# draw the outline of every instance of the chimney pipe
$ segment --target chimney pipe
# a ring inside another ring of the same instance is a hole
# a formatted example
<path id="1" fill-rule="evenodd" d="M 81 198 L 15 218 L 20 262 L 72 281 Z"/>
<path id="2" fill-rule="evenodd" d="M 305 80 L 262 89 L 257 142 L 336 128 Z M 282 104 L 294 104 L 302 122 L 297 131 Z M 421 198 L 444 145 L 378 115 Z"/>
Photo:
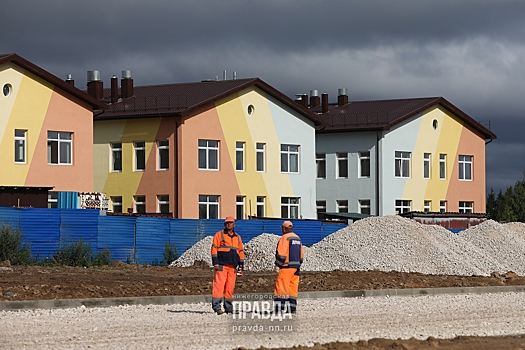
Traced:
<path id="1" fill-rule="evenodd" d="M 307 94 L 303 94 L 301 100 L 301 104 L 304 106 L 302 107 L 308 108 L 308 96 Z"/>
<path id="2" fill-rule="evenodd" d="M 74 80 L 72 79 L 72 75 L 70 74 L 67 75 L 66 83 L 67 83 L 72 86 L 74 87 Z"/>
<path id="3" fill-rule="evenodd" d="M 338 106 L 342 106 L 348 104 L 348 98 L 346 90 L 346 88 L 342 88 L 338 89 Z"/>
<path id="4" fill-rule="evenodd" d="M 328 111 L 328 95 L 327 93 L 323 93 L 321 97 L 322 103 L 322 113 L 327 113 Z"/>
<path id="5" fill-rule="evenodd" d="M 111 103 L 114 103 L 118 102 L 118 79 L 114 74 L 111 79 Z"/>
<path id="6" fill-rule="evenodd" d="M 87 86 L 88 94 L 98 100 L 102 100 L 103 98 L 103 83 L 101 80 L 101 72 L 97 70 L 93 70 L 95 71 L 88 71 L 87 74 L 87 81 L 88 79 Z"/>
<path id="7" fill-rule="evenodd" d="M 121 96 L 122 98 L 126 98 L 134 96 L 134 90 L 133 83 L 132 74 L 131 70 L 124 70 L 123 72 L 122 70 L 121 91 Z"/>
<path id="8" fill-rule="evenodd" d="M 236 80 L 237 74 L 236 76 L 236 71 L 234 71 L 233 74 L 233 80 Z"/>
<path id="9" fill-rule="evenodd" d="M 223 72 L 223 80 L 226 81 L 227 79 L 227 72 L 225 69 Z"/>
<path id="10" fill-rule="evenodd" d="M 318 90 L 310 90 L 310 108 L 315 108 L 319 106 L 320 104 L 320 98 L 318 92 Z"/>

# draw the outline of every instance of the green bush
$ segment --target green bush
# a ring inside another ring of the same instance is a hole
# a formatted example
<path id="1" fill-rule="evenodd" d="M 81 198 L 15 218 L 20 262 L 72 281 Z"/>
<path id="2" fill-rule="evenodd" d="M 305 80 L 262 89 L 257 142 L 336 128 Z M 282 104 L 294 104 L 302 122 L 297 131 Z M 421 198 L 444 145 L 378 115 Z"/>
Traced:
<path id="1" fill-rule="evenodd" d="M 109 265 L 111 264 L 111 253 L 109 249 L 110 248 L 104 247 L 104 249 L 96 254 L 92 262 L 92 266 L 96 266 Z"/>
<path id="2" fill-rule="evenodd" d="M 174 241 L 173 245 L 172 247 L 168 241 L 166 241 L 165 244 L 165 250 L 162 261 L 160 263 L 161 266 L 168 266 L 174 261 L 178 258 L 178 254 L 176 252 L 176 246 Z"/>
<path id="3" fill-rule="evenodd" d="M 70 243 L 62 242 L 60 248 L 57 250 L 55 258 L 59 265 L 89 267 L 94 258 L 94 254 L 91 248 L 91 243 L 85 243 L 83 239 L 74 240 Z"/>
<path id="4" fill-rule="evenodd" d="M 0 230 L 0 261 L 4 261 L 9 260 L 12 265 L 28 265 L 32 262 L 31 258 L 32 254 L 30 246 L 28 243 L 23 243 L 23 236 L 21 232 L 18 228 L 15 228 L 11 225 L 7 226 L 2 223 Z"/>

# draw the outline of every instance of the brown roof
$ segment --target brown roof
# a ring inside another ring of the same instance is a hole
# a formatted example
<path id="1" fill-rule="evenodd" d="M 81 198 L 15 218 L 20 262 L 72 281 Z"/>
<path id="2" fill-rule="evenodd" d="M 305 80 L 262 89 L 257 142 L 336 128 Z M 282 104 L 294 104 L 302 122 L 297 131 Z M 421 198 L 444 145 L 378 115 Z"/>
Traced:
<path id="1" fill-rule="evenodd" d="M 468 125 L 483 135 L 485 139 L 497 139 L 496 135 L 480 123 L 476 121 L 453 105 L 448 101 L 442 97 L 429 97 L 425 98 L 419 98 L 388 100 L 366 101 L 350 102 L 342 106 L 336 105 L 329 105 L 328 112 L 319 115 L 318 117 L 324 121 L 327 126 L 319 130 L 320 133 L 329 132 L 376 130 L 388 130 L 395 125 L 428 109 L 436 106 L 440 106 L 451 112 L 458 117 Z M 321 114 L 321 106 L 313 110 Z"/>
<path id="2" fill-rule="evenodd" d="M 8 54 L 0 54 L 0 65 L 6 63 L 11 62 L 47 81 L 69 94 L 77 98 L 91 106 L 96 110 L 99 109 L 105 109 L 106 105 L 79 89 L 78 89 L 52 74 L 14 53 Z"/>
<path id="3" fill-rule="evenodd" d="M 178 115 L 183 116 L 189 116 L 196 110 L 249 87 L 256 86 L 266 93 L 272 96 L 292 109 L 314 122 L 316 126 L 323 125 L 316 114 L 300 105 L 258 78 L 195 82 L 172 84 L 144 86 L 133 86 L 134 96 L 122 99 L 111 105 L 111 88 L 105 88 L 103 92 L 103 102 L 108 103 L 108 108 L 105 112 L 95 116 L 95 120 L 137 117 L 162 116 Z M 120 87 L 117 94 L 121 96 Z"/>

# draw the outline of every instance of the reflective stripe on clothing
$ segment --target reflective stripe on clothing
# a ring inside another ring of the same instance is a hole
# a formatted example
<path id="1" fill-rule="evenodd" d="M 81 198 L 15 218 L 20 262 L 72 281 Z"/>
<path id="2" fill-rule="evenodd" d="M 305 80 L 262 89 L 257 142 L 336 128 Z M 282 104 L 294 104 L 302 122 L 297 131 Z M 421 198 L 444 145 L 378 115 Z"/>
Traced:
<path id="1" fill-rule="evenodd" d="M 275 265 L 282 268 L 292 267 L 295 268 L 299 268 L 302 262 L 303 258 L 303 251 L 302 244 L 301 240 L 299 236 L 292 232 L 288 232 L 281 237 L 277 245 Z"/>
<path id="2" fill-rule="evenodd" d="M 232 265 L 235 267 L 239 265 L 244 266 L 244 253 L 242 240 L 239 234 L 233 231 L 227 233 L 223 230 L 217 232 L 214 236 L 211 248 L 212 262 L 213 265 Z"/>
<path id="3" fill-rule="evenodd" d="M 234 289 L 236 280 L 236 271 L 234 265 L 221 265 L 222 269 L 214 272 L 214 276 L 212 288 L 212 306 L 213 310 L 217 311 L 221 309 L 221 303 L 224 297 L 224 309 L 228 312 L 232 311 L 232 302 L 234 293 Z"/>

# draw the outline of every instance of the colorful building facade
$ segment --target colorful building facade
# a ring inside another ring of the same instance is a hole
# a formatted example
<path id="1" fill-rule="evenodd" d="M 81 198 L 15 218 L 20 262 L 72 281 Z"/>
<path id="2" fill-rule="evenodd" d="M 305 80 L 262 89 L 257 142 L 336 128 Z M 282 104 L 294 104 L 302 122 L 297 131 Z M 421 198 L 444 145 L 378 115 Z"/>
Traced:
<path id="1" fill-rule="evenodd" d="M 111 105 L 107 112 L 95 118 L 95 189 L 105 193 L 110 198 L 114 211 L 131 212 L 164 213 L 181 218 L 220 218 L 231 215 L 241 219 L 251 217 L 315 218 L 315 126 L 322 124 L 313 113 L 302 107 L 259 79 L 234 80 L 133 87 L 133 95 L 122 97 L 122 87 L 112 93 L 118 96 L 118 101 Z M 111 98 L 112 90 L 107 88 L 104 92 L 105 98 Z"/>
<path id="2" fill-rule="evenodd" d="M 0 86 L 2 90 L 0 97 L 0 159 L 2 166 L 0 173 L 0 185 L 26 187 L 48 187 L 57 192 L 82 191 L 93 191 L 93 149 L 92 145 L 93 125 L 93 110 L 102 109 L 106 106 L 80 90 L 15 54 L 0 55 Z"/>

